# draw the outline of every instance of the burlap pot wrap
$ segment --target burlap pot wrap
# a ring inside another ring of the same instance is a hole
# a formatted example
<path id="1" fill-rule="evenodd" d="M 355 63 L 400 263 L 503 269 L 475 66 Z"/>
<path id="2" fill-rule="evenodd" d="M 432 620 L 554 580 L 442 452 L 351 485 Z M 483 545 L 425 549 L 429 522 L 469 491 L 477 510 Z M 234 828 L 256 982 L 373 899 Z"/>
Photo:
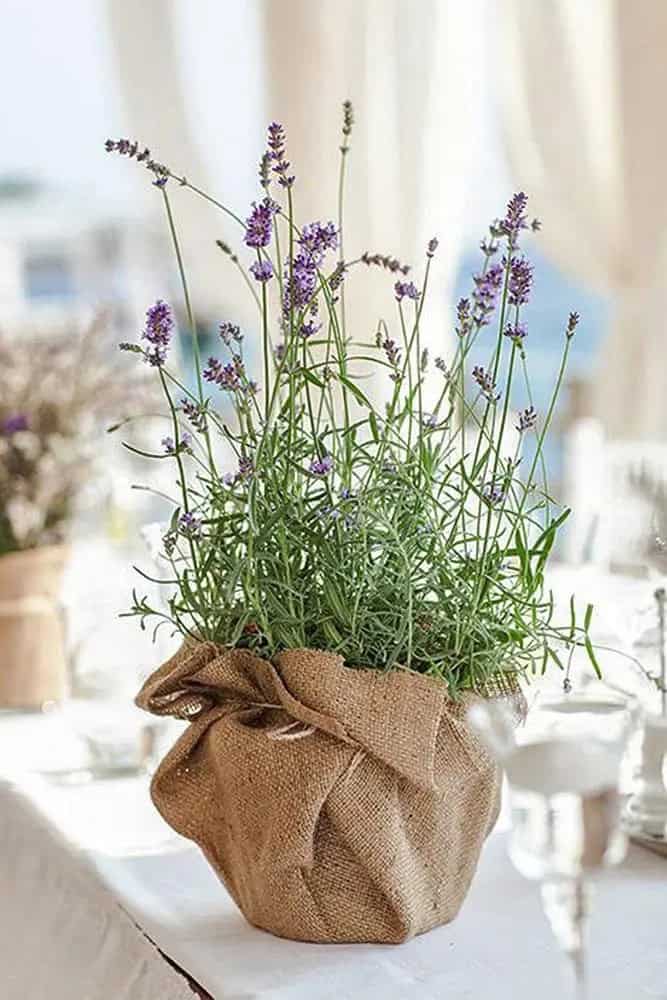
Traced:
<path id="1" fill-rule="evenodd" d="M 67 672 L 64 645 L 64 628 L 58 598 L 67 549 L 61 546 L 45 546 L 0 556 L 0 708 L 37 709 L 46 702 L 62 700 L 65 693 Z"/>
<path id="2" fill-rule="evenodd" d="M 245 650 L 231 650 L 205 643 L 185 645 L 146 681 L 136 703 L 152 713 L 189 719 L 191 723 L 159 766 L 152 783 L 153 802 L 170 826 L 199 845 L 249 922 L 279 936 L 313 942 L 402 942 L 456 917 L 472 879 L 484 839 L 498 817 L 500 786 L 499 770 L 463 721 L 468 700 L 450 701 L 444 683 L 403 670 L 384 672 L 346 668 L 338 655 L 305 649 L 286 650 L 269 662 Z"/>

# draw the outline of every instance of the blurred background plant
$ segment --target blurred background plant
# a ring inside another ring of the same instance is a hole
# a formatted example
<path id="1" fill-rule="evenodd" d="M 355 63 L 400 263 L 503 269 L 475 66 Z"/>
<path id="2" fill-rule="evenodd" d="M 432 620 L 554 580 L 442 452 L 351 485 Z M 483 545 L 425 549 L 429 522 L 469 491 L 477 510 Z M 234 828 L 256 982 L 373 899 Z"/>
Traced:
<path id="1" fill-rule="evenodd" d="M 140 407 L 143 392 L 144 404 L 149 397 L 144 380 L 120 370 L 117 358 L 109 351 L 109 332 L 106 317 L 102 313 L 84 328 L 64 328 L 45 337 L 36 332 L 6 333 L 0 336 L 0 556 L 13 551 L 60 543 L 67 538 L 73 517 L 104 471 L 100 441 L 106 420 Z"/>

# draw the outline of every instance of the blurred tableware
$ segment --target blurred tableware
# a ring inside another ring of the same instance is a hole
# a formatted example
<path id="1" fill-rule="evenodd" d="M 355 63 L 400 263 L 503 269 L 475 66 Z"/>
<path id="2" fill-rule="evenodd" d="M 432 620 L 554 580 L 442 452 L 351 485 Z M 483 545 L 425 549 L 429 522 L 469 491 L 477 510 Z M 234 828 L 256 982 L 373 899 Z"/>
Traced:
<path id="1" fill-rule="evenodd" d="M 149 772 L 163 749 L 161 738 L 165 728 L 158 719 L 150 717 L 134 706 L 132 702 L 123 698 L 82 698 L 69 700 L 64 707 L 64 717 L 86 748 L 88 760 L 84 769 L 77 774 L 79 778 L 111 778 Z"/>
<path id="2" fill-rule="evenodd" d="M 643 837 L 647 837 L 654 843 L 661 842 L 667 846 L 667 788 L 665 782 L 665 760 L 667 756 L 667 718 L 663 715 L 649 715 L 644 720 L 639 765 L 635 778 L 633 793 L 626 804 L 625 819 L 627 830 L 640 841 Z"/>
<path id="3" fill-rule="evenodd" d="M 543 906 L 559 946 L 567 957 L 574 981 L 572 996 L 585 997 L 584 933 L 590 902 L 589 880 L 596 871 L 622 861 L 627 844 L 620 823 L 621 800 L 619 789 L 622 761 L 637 718 L 634 706 L 612 692 L 574 692 L 564 698 L 540 698 L 529 712 L 526 725 L 515 732 L 512 722 L 512 710 L 505 701 L 479 702 L 470 710 L 470 722 L 504 766 L 511 790 L 512 826 L 509 849 L 511 860 L 522 876 L 540 881 Z"/>

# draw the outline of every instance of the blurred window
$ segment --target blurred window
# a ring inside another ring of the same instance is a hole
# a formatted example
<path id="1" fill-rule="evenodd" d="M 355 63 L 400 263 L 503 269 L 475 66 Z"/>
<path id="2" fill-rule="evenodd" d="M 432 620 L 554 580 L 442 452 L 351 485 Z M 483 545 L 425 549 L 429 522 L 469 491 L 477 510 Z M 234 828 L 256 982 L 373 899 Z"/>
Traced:
<path id="1" fill-rule="evenodd" d="M 26 257 L 24 264 L 24 285 L 27 300 L 50 299 L 71 299 L 75 293 L 74 281 L 70 262 L 65 255 L 55 252 L 32 254 Z"/>

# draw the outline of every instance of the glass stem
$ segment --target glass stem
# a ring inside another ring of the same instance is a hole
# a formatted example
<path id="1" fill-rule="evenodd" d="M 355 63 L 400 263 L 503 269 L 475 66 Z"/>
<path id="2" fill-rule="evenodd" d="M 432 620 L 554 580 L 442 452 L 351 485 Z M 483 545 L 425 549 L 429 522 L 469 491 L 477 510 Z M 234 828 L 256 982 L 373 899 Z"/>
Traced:
<path id="1" fill-rule="evenodd" d="M 573 1000 L 586 1000 L 585 957 L 585 933 L 589 909 L 590 889 L 581 877 L 543 882 L 541 890 L 543 907 L 555 937 L 566 958 L 571 975 Z"/>

